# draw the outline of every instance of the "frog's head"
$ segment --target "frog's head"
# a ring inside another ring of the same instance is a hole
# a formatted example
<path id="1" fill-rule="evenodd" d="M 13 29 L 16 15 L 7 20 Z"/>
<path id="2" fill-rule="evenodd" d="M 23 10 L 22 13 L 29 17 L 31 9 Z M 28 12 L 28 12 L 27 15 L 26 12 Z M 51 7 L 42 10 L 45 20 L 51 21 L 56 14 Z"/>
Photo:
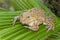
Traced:
<path id="1" fill-rule="evenodd" d="M 20 17 L 20 22 L 23 24 L 28 24 L 32 21 L 36 19 L 35 18 L 31 16 L 31 14 L 27 12 L 24 12 Z"/>

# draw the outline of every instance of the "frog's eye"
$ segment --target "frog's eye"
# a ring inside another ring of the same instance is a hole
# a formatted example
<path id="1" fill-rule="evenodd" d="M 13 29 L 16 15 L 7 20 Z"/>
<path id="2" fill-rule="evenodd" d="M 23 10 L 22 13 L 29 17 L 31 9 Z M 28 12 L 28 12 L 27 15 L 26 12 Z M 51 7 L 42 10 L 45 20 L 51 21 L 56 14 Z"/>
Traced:
<path id="1" fill-rule="evenodd" d="M 30 16 L 26 17 L 29 18 L 30 18 Z"/>

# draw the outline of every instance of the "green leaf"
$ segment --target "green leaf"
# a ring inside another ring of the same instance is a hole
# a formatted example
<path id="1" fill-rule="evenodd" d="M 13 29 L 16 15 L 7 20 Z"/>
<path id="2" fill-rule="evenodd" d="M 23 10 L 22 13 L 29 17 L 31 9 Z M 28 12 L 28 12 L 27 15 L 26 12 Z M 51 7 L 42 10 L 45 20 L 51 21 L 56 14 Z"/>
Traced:
<path id="1" fill-rule="evenodd" d="M 0 12 L 3 11 L 10 11 L 4 8 L 0 7 Z"/>
<path id="2" fill-rule="evenodd" d="M 0 12 L 0 39 L 3 40 L 43 40 L 55 32 L 57 32 L 59 28 L 60 24 L 60 19 L 53 14 L 44 4 L 39 1 L 41 0 L 12 0 L 12 3 L 15 9 L 16 10 L 18 11 L 12 12 Z M 44 25 L 40 25 L 40 27 L 38 31 L 35 31 L 37 32 L 24 28 L 24 26 L 23 25 L 19 23 L 19 21 L 14 25 L 12 25 L 13 19 L 15 16 L 20 15 L 21 15 L 21 13 L 25 10 L 27 10 L 33 8 L 34 7 L 38 7 L 43 9 L 44 11 L 45 9 L 46 14 L 54 16 L 55 26 L 55 30 L 53 31 L 45 32 L 48 30 L 46 30 Z"/>

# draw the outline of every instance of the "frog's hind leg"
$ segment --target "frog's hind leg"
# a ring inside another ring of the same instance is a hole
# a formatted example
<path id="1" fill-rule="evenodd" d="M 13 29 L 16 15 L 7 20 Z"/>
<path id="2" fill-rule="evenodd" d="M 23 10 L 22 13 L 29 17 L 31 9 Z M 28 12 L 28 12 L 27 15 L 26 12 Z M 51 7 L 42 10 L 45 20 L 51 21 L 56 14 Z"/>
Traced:
<path id="1" fill-rule="evenodd" d="M 31 30 L 36 31 L 40 28 L 37 26 L 31 26 L 27 27 L 29 26 L 23 26 L 25 27 L 30 29 Z"/>
<path id="2" fill-rule="evenodd" d="M 53 30 L 54 32 L 54 27 L 50 26 L 51 27 L 47 26 L 45 27 L 48 29 L 47 32 L 51 30 Z"/>
<path id="3" fill-rule="evenodd" d="M 53 32 L 54 31 L 54 27 L 52 27 Z"/>
<path id="4" fill-rule="evenodd" d="M 47 32 L 51 30 L 52 28 L 53 27 L 49 27 L 47 31 Z"/>
<path id="5" fill-rule="evenodd" d="M 15 16 L 17 17 L 14 17 L 13 22 L 13 26 L 17 20 L 18 20 L 19 16 Z"/>

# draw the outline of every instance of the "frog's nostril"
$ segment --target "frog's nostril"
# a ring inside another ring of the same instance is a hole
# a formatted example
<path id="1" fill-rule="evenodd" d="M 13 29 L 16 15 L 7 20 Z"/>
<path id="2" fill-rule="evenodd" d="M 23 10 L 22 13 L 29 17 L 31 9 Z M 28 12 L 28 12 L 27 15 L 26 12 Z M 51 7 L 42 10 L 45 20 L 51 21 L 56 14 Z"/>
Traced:
<path id="1" fill-rule="evenodd" d="M 25 22 L 22 22 L 22 24 L 25 24 Z"/>

